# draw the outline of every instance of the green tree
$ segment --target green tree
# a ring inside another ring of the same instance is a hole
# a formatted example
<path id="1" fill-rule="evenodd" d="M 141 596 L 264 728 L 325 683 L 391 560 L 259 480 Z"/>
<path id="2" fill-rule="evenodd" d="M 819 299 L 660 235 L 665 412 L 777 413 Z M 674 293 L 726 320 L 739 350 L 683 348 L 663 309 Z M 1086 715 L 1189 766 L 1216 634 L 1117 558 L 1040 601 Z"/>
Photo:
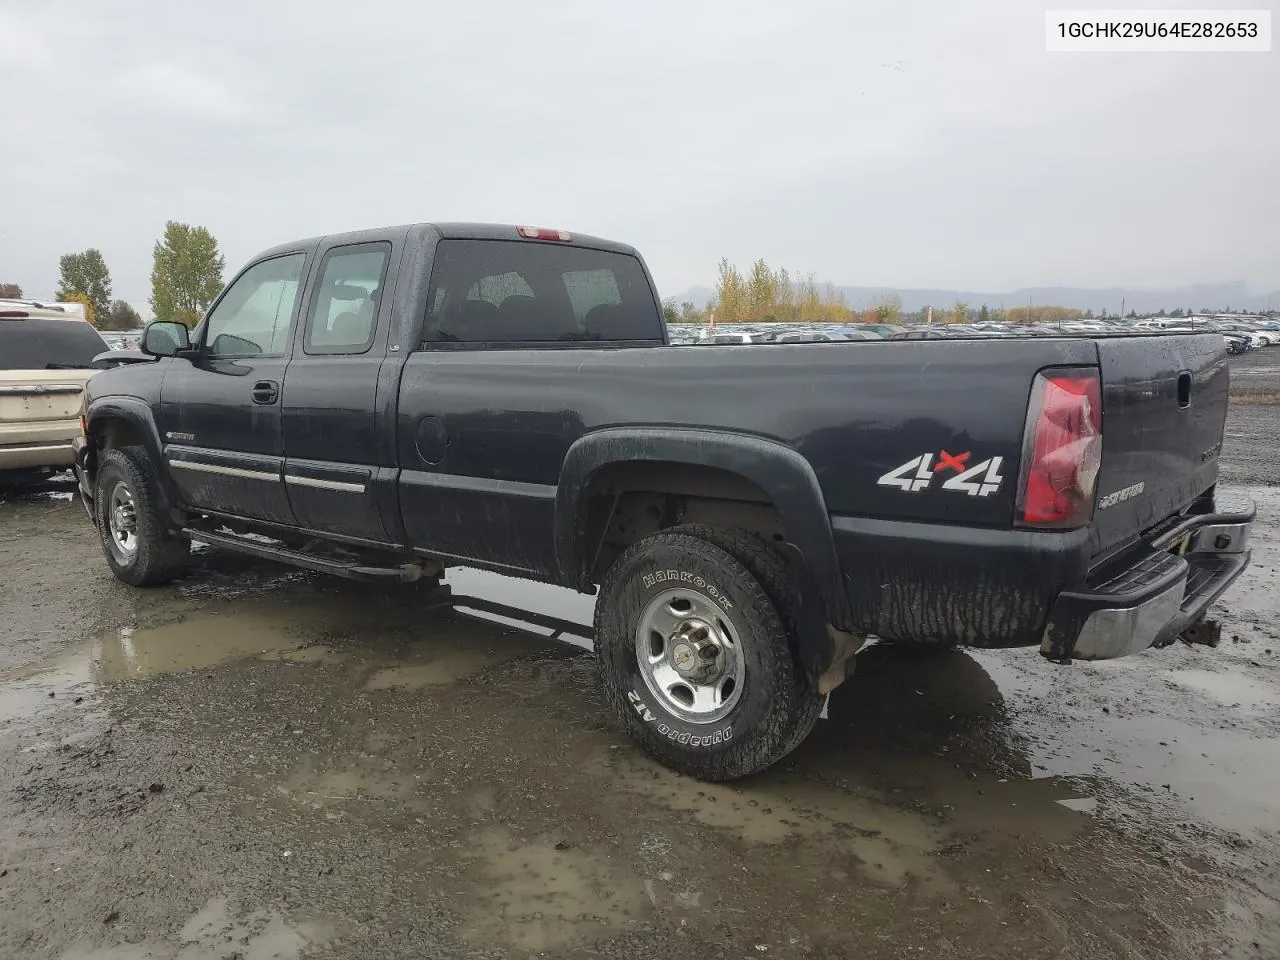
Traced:
<path id="1" fill-rule="evenodd" d="M 93 247 L 82 252 L 66 254 L 60 258 L 60 278 L 57 293 L 58 300 L 69 301 L 71 294 L 83 294 L 97 317 L 105 317 L 110 308 L 111 296 L 111 282 L 109 272 L 100 251 Z"/>
<path id="2" fill-rule="evenodd" d="M 100 326 L 102 330 L 119 331 L 129 331 L 138 329 L 143 325 L 141 315 L 128 302 L 121 300 L 114 300 L 111 305 L 108 313 L 104 315 Z"/>
<path id="3" fill-rule="evenodd" d="M 152 289 L 151 305 L 157 319 L 179 321 L 190 327 L 195 325 L 223 286 L 222 274 L 226 260 L 220 252 L 216 241 L 205 227 L 168 221 L 162 238 L 156 242 L 153 252 Z"/>
<path id="4" fill-rule="evenodd" d="M 986 304 L 984 302 L 979 311 L 979 321 L 985 323 L 990 321 L 990 312 Z"/>
<path id="5" fill-rule="evenodd" d="M 956 324 L 961 324 L 967 322 L 968 312 L 968 305 L 962 302 L 956 302 L 950 314 L 947 318 L 946 322 Z"/>
<path id="6" fill-rule="evenodd" d="M 23 295 L 22 289 L 18 284 L 12 283 L 0 283 L 0 298 L 15 299 L 21 299 Z"/>

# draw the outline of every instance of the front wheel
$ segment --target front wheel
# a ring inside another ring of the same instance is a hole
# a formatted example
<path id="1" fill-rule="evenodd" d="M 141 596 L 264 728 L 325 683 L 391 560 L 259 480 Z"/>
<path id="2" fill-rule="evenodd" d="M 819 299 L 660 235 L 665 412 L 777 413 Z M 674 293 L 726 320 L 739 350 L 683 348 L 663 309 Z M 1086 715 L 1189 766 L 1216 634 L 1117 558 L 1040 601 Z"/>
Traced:
<path id="1" fill-rule="evenodd" d="M 764 770 L 799 745 L 815 723 L 823 701 L 798 666 L 789 633 L 791 592 L 778 586 L 787 582 L 786 562 L 768 544 L 750 535 L 692 527 L 655 534 L 632 545 L 608 570 L 597 605 L 595 640 L 605 691 L 628 730 L 646 751 L 670 768 L 706 780 L 729 780 Z"/>
<path id="2" fill-rule="evenodd" d="M 97 490 L 95 499 L 96 523 L 108 564 L 118 579 L 135 587 L 168 583 L 183 570 L 189 558 L 190 542 L 170 532 L 165 525 L 155 478 L 143 453 L 132 448 L 108 450 L 102 458 L 97 477 Z"/>

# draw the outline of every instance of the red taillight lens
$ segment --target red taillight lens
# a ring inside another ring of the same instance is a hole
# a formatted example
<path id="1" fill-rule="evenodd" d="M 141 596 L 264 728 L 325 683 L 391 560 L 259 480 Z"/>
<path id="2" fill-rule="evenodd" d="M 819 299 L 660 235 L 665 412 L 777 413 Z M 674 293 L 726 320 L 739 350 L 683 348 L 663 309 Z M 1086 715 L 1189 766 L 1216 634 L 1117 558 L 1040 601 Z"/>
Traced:
<path id="1" fill-rule="evenodd" d="M 1102 434 L 1100 381 L 1096 369 L 1038 373 L 1033 390 L 1028 420 L 1019 513 L 1021 524 L 1041 527 L 1070 528 L 1084 525 L 1091 520 L 1097 477 L 1101 461 Z"/>

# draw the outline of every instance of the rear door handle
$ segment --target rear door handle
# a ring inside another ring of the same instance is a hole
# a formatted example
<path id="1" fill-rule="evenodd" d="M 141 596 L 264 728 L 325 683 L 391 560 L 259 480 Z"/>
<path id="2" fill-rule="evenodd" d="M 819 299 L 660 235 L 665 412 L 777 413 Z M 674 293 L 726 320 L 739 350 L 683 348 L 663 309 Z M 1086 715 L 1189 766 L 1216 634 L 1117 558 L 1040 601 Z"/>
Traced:
<path id="1" fill-rule="evenodd" d="M 268 405 L 273 403 L 277 400 L 279 393 L 279 387 L 277 382 L 264 380 L 256 382 L 252 387 L 251 396 L 254 403 L 264 405 Z"/>

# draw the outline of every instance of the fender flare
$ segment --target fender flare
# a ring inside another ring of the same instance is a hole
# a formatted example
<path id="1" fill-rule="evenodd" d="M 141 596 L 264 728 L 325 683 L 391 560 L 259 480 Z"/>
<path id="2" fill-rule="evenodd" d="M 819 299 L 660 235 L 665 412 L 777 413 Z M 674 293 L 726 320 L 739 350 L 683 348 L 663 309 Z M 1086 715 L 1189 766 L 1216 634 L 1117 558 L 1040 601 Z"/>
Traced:
<path id="1" fill-rule="evenodd" d="M 109 396 L 91 400 L 86 413 L 86 443 L 89 455 L 95 462 L 91 475 L 96 476 L 96 461 L 100 450 L 93 440 L 96 426 L 107 420 L 123 420 L 135 427 L 141 436 L 148 456 L 152 461 L 166 510 L 171 511 L 180 501 L 180 496 L 166 468 L 162 442 L 149 404 L 140 398 L 124 396 Z"/>
<path id="2" fill-rule="evenodd" d="M 754 436 L 700 429 L 623 427 L 603 429 L 583 436 L 569 448 L 561 469 L 555 505 L 555 556 L 561 583 L 588 590 L 586 558 L 578 522 L 580 501 L 594 474 L 607 465 L 629 462 L 669 461 L 717 468 L 740 476 L 762 489 L 771 499 L 781 519 L 788 541 L 784 549 L 793 564 L 802 565 L 800 584 L 813 586 L 818 595 L 805 597 L 806 605 L 819 598 L 826 609 L 826 620 L 841 629 L 851 629 L 852 618 L 825 501 L 814 470 L 802 455 L 784 444 Z M 820 653 L 812 662 L 817 665 L 823 659 Z"/>

